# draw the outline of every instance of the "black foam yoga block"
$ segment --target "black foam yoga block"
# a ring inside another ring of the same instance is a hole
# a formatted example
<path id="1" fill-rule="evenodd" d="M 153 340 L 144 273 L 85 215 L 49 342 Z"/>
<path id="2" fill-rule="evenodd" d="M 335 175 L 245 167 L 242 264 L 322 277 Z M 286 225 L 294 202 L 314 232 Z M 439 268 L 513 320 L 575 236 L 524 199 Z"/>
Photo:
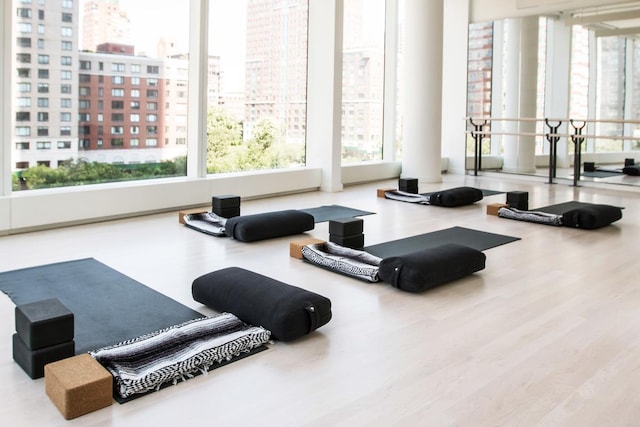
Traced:
<path id="1" fill-rule="evenodd" d="M 17 334 L 13 334 L 13 358 L 20 367 L 33 379 L 44 377 L 44 367 L 46 364 L 71 357 L 75 355 L 75 343 L 73 340 L 45 347 L 35 350 L 30 350 Z"/>
<path id="2" fill-rule="evenodd" d="M 330 234 L 329 241 L 348 248 L 357 249 L 362 249 L 364 246 L 364 234 L 360 233 L 361 234 L 357 234 L 349 236 L 343 236 Z"/>
<path id="3" fill-rule="evenodd" d="M 482 252 L 466 246 L 451 243 L 413 252 L 405 255 L 384 258 L 381 262 L 379 268 L 379 276 L 382 281 L 404 291 L 417 293 L 464 277 L 485 268 L 486 255 Z"/>
<path id="4" fill-rule="evenodd" d="M 239 196 L 233 195 L 221 195 L 217 196 L 212 196 L 212 207 L 215 211 L 216 208 L 220 209 L 231 208 L 235 208 L 240 206 L 241 200 Z"/>
<path id="5" fill-rule="evenodd" d="M 360 218 L 342 218 L 344 219 L 329 220 L 329 233 L 333 235 L 340 236 L 349 236 L 359 234 L 363 232 L 363 220 Z"/>
<path id="6" fill-rule="evenodd" d="M 240 207 L 233 207 L 229 208 L 214 208 L 212 212 L 224 218 L 230 218 L 238 216 L 240 216 Z"/>
<path id="7" fill-rule="evenodd" d="M 15 307 L 15 323 L 16 331 L 28 349 L 34 350 L 72 340 L 74 337 L 74 314 L 57 299 L 50 299 L 19 305 Z"/>
<path id="8" fill-rule="evenodd" d="M 291 341 L 308 334 L 329 322 L 332 318 L 331 301 L 326 297 L 298 287 L 287 284 L 257 273 L 237 267 L 229 267 L 200 276 L 192 283 L 192 295 L 195 300 L 220 312 L 227 312 L 233 314 L 246 323 L 256 326 L 261 326 L 270 331 L 274 339 L 282 341 Z"/>
<path id="9" fill-rule="evenodd" d="M 311 230 L 315 227 L 315 221 L 314 216 L 306 212 L 295 210 L 283 210 L 258 214 L 239 216 L 228 219 L 225 225 L 225 234 L 237 240 L 248 242 L 290 235 L 302 233 Z"/>
<path id="10" fill-rule="evenodd" d="M 507 204 L 515 203 L 528 202 L 528 192 L 524 191 L 509 191 L 511 192 L 507 192 L 506 198 Z"/>

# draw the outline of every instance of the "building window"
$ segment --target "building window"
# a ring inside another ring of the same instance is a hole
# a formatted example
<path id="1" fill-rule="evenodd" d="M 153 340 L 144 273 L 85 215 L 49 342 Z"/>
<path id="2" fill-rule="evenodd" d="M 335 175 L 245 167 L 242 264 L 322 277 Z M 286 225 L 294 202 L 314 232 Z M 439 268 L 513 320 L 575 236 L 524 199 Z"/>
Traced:
<path id="1" fill-rule="evenodd" d="M 123 145 L 124 139 L 122 138 L 111 138 L 111 146 L 114 147 L 122 147 Z"/>
<path id="2" fill-rule="evenodd" d="M 155 102 L 149 102 L 145 105 L 147 105 L 147 110 L 150 111 L 156 111 L 158 106 L 159 105 Z"/>
<path id="3" fill-rule="evenodd" d="M 130 129 L 130 134 L 135 135 L 139 134 L 139 126 L 131 126 Z"/>
<path id="4" fill-rule="evenodd" d="M 23 93 L 27 93 L 31 92 L 31 83 L 25 82 L 22 82 L 18 83 L 18 92 Z"/>
<path id="5" fill-rule="evenodd" d="M 141 68 L 140 64 L 131 64 L 130 69 L 131 67 L 131 73 L 140 73 Z"/>
<path id="6" fill-rule="evenodd" d="M 147 122 L 157 122 L 157 120 L 158 116 L 155 114 L 147 114 L 146 117 Z"/>
<path id="7" fill-rule="evenodd" d="M 47 98 L 37 98 L 37 106 L 40 108 L 48 108 L 49 106 L 49 99 Z"/>
<path id="8" fill-rule="evenodd" d="M 111 101 L 111 108 L 114 109 L 124 109 L 124 101 L 119 101 L 113 100 L 115 101 Z"/>
<path id="9" fill-rule="evenodd" d="M 131 114 L 130 115 L 130 122 L 139 122 L 140 118 L 140 115 L 137 113 L 133 113 Z"/>
<path id="10" fill-rule="evenodd" d="M 60 104 L 61 108 L 71 108 L 72 106 L 72 99 L 70 98 L 61 98 L 60 100 Z"/>
<path id="11" fill-rule="evenodd" d="M 61 59 L 61 65 L 64 66 L 71 66 L 72 64 L 72 57 L 68 56 L 62 56 Z"/>
<path id="12" fill-rule="evenodd" d="M 37 88 L 38 93 L 49 93 L 49 84 L 47 83 L 38 83 L 38 90 Z"/>
<path id="13" fill-rule="evenodd" d="M 131 147 L 135 147 L 139 146 L 139 139 L 137 138 L 131 138 L 130 141 L 130 145 Z"/>
<path id="14" fill-rule="evenodd" d="M 23 37 L 18 37 L 16 40 L 16 45 L 19 47 L 31 47 L 31 38 Z"/>
<path id="15" fill-rule="evenodd" d="M 51 142 L 49 141 L 37 141 L 36 144 L 36 148 L 40 150 L 41 149 L 50 149 L 51 147 Z"/>
<path id="16" fill-rule="evenodd" d="M 90 107 L 90 100 L 79 100 L 78 107 L 80 109 L 89 109 Z"/>
<path id="17" fill-rule="evenodd" d="M 136 86 L 140 85 L 140 77 L 131 77 L 130 82 L 132 83 L 130 84 Z"/>
<path id="18" fill-rule="evenodd" d="M 112 76 L 112 84 L 116 85 L 120 85 L 124 84 L 124 76 Z"/>
<path id="19" fill-rule="evenodd" d="M 16 121 L 30 121 L 30 112 L 16 112 Z"/>
<path id="20" fill-rule="evenodd" d="M 49 136 L 49 131 L 48 127 L 44 126 L 38 126 L 37 129 L 37 136 Z"/>
<path id="21" fill-rule="evenodd" d="M 111 90 L 111 95 L 114 97 L 124 97 L 124 89 L 119 89 L 115 88 Z"/>
<path id="22" fill-rule="evenodd" d="M 91 75 L 87 74 L 79 74 L 78 79 L 79 82 L 82 83 L 87 83 L 91 82 Z"/>
<path id="23" fill-rule="evenodd" d="M 72 85 L 68 84 L 61 84 L 60 89 L 61 93 L 64 94 L 71 94 L 72 92 Z"/>
<path id="24" fill-rule="evenodd" d="M 49 117 L 49 113 L 47 112 L 38 112 L 37 115 L 38 122 L 47 122 Z"/>
<path id="25" fill-rule="evenodd" d="M 90 122 L 90 113 L 79 113 L 78 116 L 78 121 L 81 122 Z"/>
<path id="26" fill-rule="evenodd" d="M 66 51 L 72 51 L 73 49 L 73 47 L 72 42 L 68 41 L 61 41 L 61 50 Z"/>
<path id="27" fill-rule="evenodd" d="M 131 89 L 130 93 L 132 98 L 136 98 L 140 97 L 140 90 L 136 89 Z"/>
<path id="28" fill-rule="evenodd" d="M 125 70 L 125 64 L 123 63 L 112 63 L 111 70 L 111 71 L 116 72 L 124 72 Z"/>
<path id="29" fill-rule="evenodd" d="M 32 13 L 31 9 L 23 8 L 18 8 L 17 11 L 17 17 L 22 18 L 30 18 L 32 17 Z"/>
<path id="30" fill-rule="evenodd" d="M 31 55 L 27 53 L 17 53 L 16 56 L 16 61 L 19 63 L 31 63 Z"/>
<path id="31" fill-rule="evenodd" d="M 24 23 L 24 22 L 18 24 L 18 32 L 23 33 L 31 33 L 32 29 L 32 24 L 30 23 Z"/>
<path id="32" fill-rule="evenodd" d="M 72 37 L 73 35 L 73 31 L 71 27 L 62 27 L 61 30 L 61 36 L 64 37 Z"/>
<path id="33" fill-rule="evenodd" d="M 147 134 L 152 135 L 156 135 L 158 127 L 156 126 L 147 126 L 146 129 Z"/>
<path id="34" fill-rule="evenodd" d="M 156 78 L 147 78 L 147 85 L 150 86 L 157 86 L 158 82 L 158 79 Z"/>
<path id="35" fill-rule="evenodd" d="M 49 77 L 49 70 L 47 69 L 38 69 L 38 78 L 43 79 L 48 79 Z"/>
<path id="36" fill-rule="evenodd" d="M 72 72 L 69 70 L 62 70 L 61 73 L 61 80 L 71 80 L 72 78 Z"/>
<path id="37" fill-rule="evenodd" d="M 62 12 L 62 14 L 61 21 L 67 23 L 72 23 L 73 21 L 72 16 L 74 16 L 70 13 Z"/>
<path id="38" fill-rule="evenodd" d="M 156 90 L 148 89 L 146 92 L 147 99 L 148 98 L 157 98 L 158 96 L 158 91 Z"/>
<path id="39" fill-rule="evenodd" d="M 122 135 L 124 132 L 124 127 L 122 126 L 112 126 L 111 129 L 111 134 L 114 135 Z"/>
<path id="40" fill-rule="evenodd" d="M 25 78 L 30 78 L 31 76 L 31 70 L 28 68 L 19 68 L 18 67 L 17 72 L 18 77 Z"/>
<path id="41" fill-rule="evenodd" d="M 18 136 L 30 136 L 31 134 L 31 128 L 28 126 L 17 126 L 15 129 L 15 135 Z"/>
<path id="42" fill-rule="evenodd" d="M 80 86 L 79 89 L 79 95 L 82 96 L 90 96 L 90 87 L 84 86 Z"/>
<path id="43" fill-rule="evenodd" d="M 17 101 L 17 105 L 19 108 L 30 107 L 31 107 L 31 98 L 27 97 L 20 97 L 15 101 Z"/>
<path id="44" fill-rule="evenodd" d="M 111 120 L 114 122 L 123 122 L 124 120 L 124 114 L 120 113 L 112 113 L 111 116 Z"/>
<path id="45" fill-rule="evenodd" d="M 30 148 L 30 143 L 28 142 L 17 142 L 15 146 L 16 150 L 29 150 Z"/>
<path id="46" fill-rule="evenodd" d="M 153 147 L 157 146 L 158 142 L 157 143 L 157 138 L 147 138 L 145 141 L 145 145 L 148 147 Z"/>
<path id="47" fill-rule="evenodd" d="M 37 42 L 37 47 L 40 49 L 44 49 L 45 47 L 45 40 L 43 39 L 38 39 Z"/>
<path id="48" fill-rule="evenodd" d="M 66 126 L 62 126 L 61 128 L 60 126 L 60 136 L 71 136 L 71 127 Z"/>
<path id="49" fill-rule="evenodd" d="M 71 120 L 71 113 L 69 112 L 61 112 L 60 115 L 60 121 L 63 122 L 70 122 Z"/>
<path id="50" fill-rule="evenodd" d="M 147 68 L 147 73 L 150 74 L 159 74 L 159 66 L 154 66 L 148 65 Z"/>
<path id="51" fill-rule="evenodd" d="M 131 101 L 130 104 L 130 108 L 136 110 L 140 108 L 140 102 L 138 101 Z"/>
<path id="52" fill-rule="evenodd" d="M 57 148 L 60 149 L 70 149 L 71 147 L 71 141 L 58 141 L 57 144 Z"/>
<path id="53" fill-rule="evenodd" d="M 80 69 L 83 70 L 91 70 L 91 61 L 81 60 L 80 61 Z"/>
<path id="54" fill-rule="evenodd" d="M 49 64 L 49 55 L 43 54 L 39 54 L 38 57 L 38 64 Z"/>

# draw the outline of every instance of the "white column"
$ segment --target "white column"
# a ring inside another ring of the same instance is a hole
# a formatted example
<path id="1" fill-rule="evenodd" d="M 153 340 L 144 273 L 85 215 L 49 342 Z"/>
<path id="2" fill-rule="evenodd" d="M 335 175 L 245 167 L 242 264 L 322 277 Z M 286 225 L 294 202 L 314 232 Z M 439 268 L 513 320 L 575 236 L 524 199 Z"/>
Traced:
<path id="1" fill-rule="evenodd" d="M 308 56 L 307 121 L 307 151 L 306 163 L 308 167 L 322 169 L 320 189 L 324 191 L 333 192 L 342 190 L 341 151 L 342 71 L 343 33 L 343 0 L 309 0 Z"/>
<path id="2" fill-rule="evenodd" d="M 538 51 L 538 20 L 536 16 L 508 20 L 506 37 L 505 96 L 505 117 L 514 118 L 536 118 Z M 535 172 L 535 137 L 519 135 L 516 140 L 505 138 L 503 170 L 509 172 L 526 173 Z M 515 130 L 519 133 L 535 133 L 535 121 L 520 121 L 515 124 L 507 125 L 508 133 Z"/>
<path id="3" fill-rule="evenodd" d="M 14 112 L 11 108 L 13 98 L 11 82 L 11 77 L 15 70 L 11 69 L 11 59 L 14 54 L 11 48 L 13 44 L 12 30 L 13 12 L 12 2 L 3 2 L 0 8 L 0 22 L 2 25 L 0 32 L 0 102 L 2 105 L 0 108 L 0 132 L 2 133 L 0 143 L 0 196 L 8 196 L 11 192 L 11 186 L 10 171 L 12 170 L 11 163 L 13 131 L 11 116 Z M 4 222 L 9 220 L 10 216 L 3 208 L 8 207 L 8 203 L 0 203 L 0 212 L 2 212 L 2 220 L 0 220 L 0 229 L 9 228 Z"/>
<path id="4" fill-rule="evenodd" d="M 547 61 L 545 91 L 545 117 L 549 118 L 564 119 L 569 118 L 570 80 L 571 51 L 572 39 L 572 27 L 561 20 L 550 19 L 547 23 Z M 567 138 L 561 138 L 557 144 L 557 167 L 569 167 L 567 143 Z M 563 133 L 570 127 L 565 119 L 558 132 Z M 549 123 L 555 125 L 559 121 L 553 121 Z M 545 124 L 544 128 L 545 132 L 549 130 Z M 548 145 L 546 138 L 544 143 Z"/>
<path id="5" fill-rule="evenodd" d="M 404 65 L 401 82 L 403 126 L 402 176 L 416 178 L 422 182 L 441 182 L 441 153 L 442 79 L 443 13 L 443 0 L 405 0 Z"/>

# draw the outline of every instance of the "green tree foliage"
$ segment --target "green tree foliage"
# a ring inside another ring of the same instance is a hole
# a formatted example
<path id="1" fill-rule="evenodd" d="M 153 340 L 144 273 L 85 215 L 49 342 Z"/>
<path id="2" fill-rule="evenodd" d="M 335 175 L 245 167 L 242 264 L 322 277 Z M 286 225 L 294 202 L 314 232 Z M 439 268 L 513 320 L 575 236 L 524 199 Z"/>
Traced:
<path id="1" fill-rule="evenodd" d="M 100 183 L 154 178 L 186 175 L 186 157 L 182 156 L 172 161 L 164 161 L 159 163 L 145 164 L 116 165 L 96 162 L 88 162 L 84 160 L 68 160 L 54 169 L 41 165 L 32 167 L 15 174 L 12 179 L 13 191 L 33 189 L 93 184 Z"/>

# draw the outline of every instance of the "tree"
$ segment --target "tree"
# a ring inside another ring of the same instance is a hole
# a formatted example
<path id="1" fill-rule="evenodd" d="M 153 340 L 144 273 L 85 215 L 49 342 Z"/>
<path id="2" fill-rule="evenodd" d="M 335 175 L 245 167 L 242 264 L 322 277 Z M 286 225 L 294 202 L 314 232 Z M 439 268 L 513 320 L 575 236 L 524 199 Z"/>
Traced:
<path id="1" fill-rule="evenodd" d="M 207 118 L 207 170 L 211 173 L 228 171 L 229 163 L 228 158 L 232 153 L 232 147 L 237 147 L 242 145 L 242 123 L 229 114 L 227 111 L 221 108 L 213 108 L 208 111 Z"/>

